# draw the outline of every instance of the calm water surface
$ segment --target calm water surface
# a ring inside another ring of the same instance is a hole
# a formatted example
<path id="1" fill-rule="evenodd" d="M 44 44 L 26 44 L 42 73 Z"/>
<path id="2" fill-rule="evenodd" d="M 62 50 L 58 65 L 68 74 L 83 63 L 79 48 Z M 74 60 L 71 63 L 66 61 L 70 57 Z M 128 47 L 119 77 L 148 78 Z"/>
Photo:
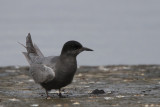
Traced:
<path id="1" fill-rule="evenodd" d="M 28 32 L 30 32 L 34 41 L 41 49 L 46 56 L 53 55 L 59 55 L 59 54 L 64 43 L 69 40 L 76 40 L 80 42 L 84 45 L 95 50 L 94 52 L 86 52 L 81 54 L 78 58 L 79 65 L 95 65 L 118 64 L 160 64 L 160 48 L 159 50 L 160 42 L 160 1 L 158 0 L 150 1 L 152 0 L 136 0 L 132 1 L 122 0 L 109 1 L 105 0 L 98 1 L 94 0 L 87 0 L 76 1 L 72 0 L 66 1 L 49 1 L 35 0 L 33 1 L 29 0 L 25 1 L 17 0 L 15 1 L 0 1 L 0 60 L 0 66 L 15 65 L 26 65 L 27 62 L 21 52 L 25 50 L 17 42 L 17 41 L 25 43 L 25 38 Z"/>

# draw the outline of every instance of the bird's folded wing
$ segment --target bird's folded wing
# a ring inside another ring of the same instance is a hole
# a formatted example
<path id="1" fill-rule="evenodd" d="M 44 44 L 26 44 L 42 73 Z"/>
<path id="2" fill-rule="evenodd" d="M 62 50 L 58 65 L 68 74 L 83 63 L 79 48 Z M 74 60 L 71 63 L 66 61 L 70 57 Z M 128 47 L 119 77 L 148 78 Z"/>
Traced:
<path id="1" fill-rule="evenodd" d="M 45 83 L 51 81 L 53 78 L 54 80 L 55 74 L 55 73 L 53 69 L 45 65 L 39 64 L 32 64 L 30 67 L 30 72 L 33 78 L 36 83 Z"/>
<path id="2" fill-rule="evenodd" d="M 36 44 L 34 44 L 34 47 L 39 57 L 40 56 L 42 59 L 44 57 L 43 53 L 42 53 Z"/>

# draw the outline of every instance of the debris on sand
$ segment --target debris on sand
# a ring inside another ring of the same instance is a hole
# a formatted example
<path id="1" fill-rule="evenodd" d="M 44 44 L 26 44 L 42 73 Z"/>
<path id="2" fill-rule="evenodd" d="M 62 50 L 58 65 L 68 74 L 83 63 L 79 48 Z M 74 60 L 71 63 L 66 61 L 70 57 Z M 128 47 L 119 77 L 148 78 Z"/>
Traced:
<path id="1" fill-rule="evenodd" d="M 104 94 L 106 92 L 103 90 L 96 89 L 92 91 L 91 94 Z"/>

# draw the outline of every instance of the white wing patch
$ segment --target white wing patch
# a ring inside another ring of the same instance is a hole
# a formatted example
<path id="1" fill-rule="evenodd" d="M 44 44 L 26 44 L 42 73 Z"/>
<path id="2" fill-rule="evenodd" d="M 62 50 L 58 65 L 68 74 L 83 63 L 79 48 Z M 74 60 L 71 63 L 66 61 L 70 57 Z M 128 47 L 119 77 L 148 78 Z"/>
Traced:
<path id="1" fill-rule="evenodd" d="M 54 80 L 55 74 L 55 73 L 53 69 L 45 65 L 39 64 L 33 64 L 32 66 L 31 64 L 30 71 L 33 78 L 36 83 L 45 83 L 51 81 L 53 78 Z"/>

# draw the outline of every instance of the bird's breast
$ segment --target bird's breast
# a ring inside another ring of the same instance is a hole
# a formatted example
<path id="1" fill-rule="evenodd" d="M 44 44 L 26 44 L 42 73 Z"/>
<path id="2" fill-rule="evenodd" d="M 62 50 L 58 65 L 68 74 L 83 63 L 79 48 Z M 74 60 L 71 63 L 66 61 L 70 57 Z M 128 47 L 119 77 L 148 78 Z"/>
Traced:
<path id="1" fill-rule="evenodd" d="M 61 66 L 58 66 L 55 73 L 55 77 L 56 81 L 58 81 L 62 84 L 67 85 L 71 83 L 73 79 L 75 73 L 77 69 L 77 64 L 75 63 L 64 63 L 66 64 L 61 64 Z"/>

